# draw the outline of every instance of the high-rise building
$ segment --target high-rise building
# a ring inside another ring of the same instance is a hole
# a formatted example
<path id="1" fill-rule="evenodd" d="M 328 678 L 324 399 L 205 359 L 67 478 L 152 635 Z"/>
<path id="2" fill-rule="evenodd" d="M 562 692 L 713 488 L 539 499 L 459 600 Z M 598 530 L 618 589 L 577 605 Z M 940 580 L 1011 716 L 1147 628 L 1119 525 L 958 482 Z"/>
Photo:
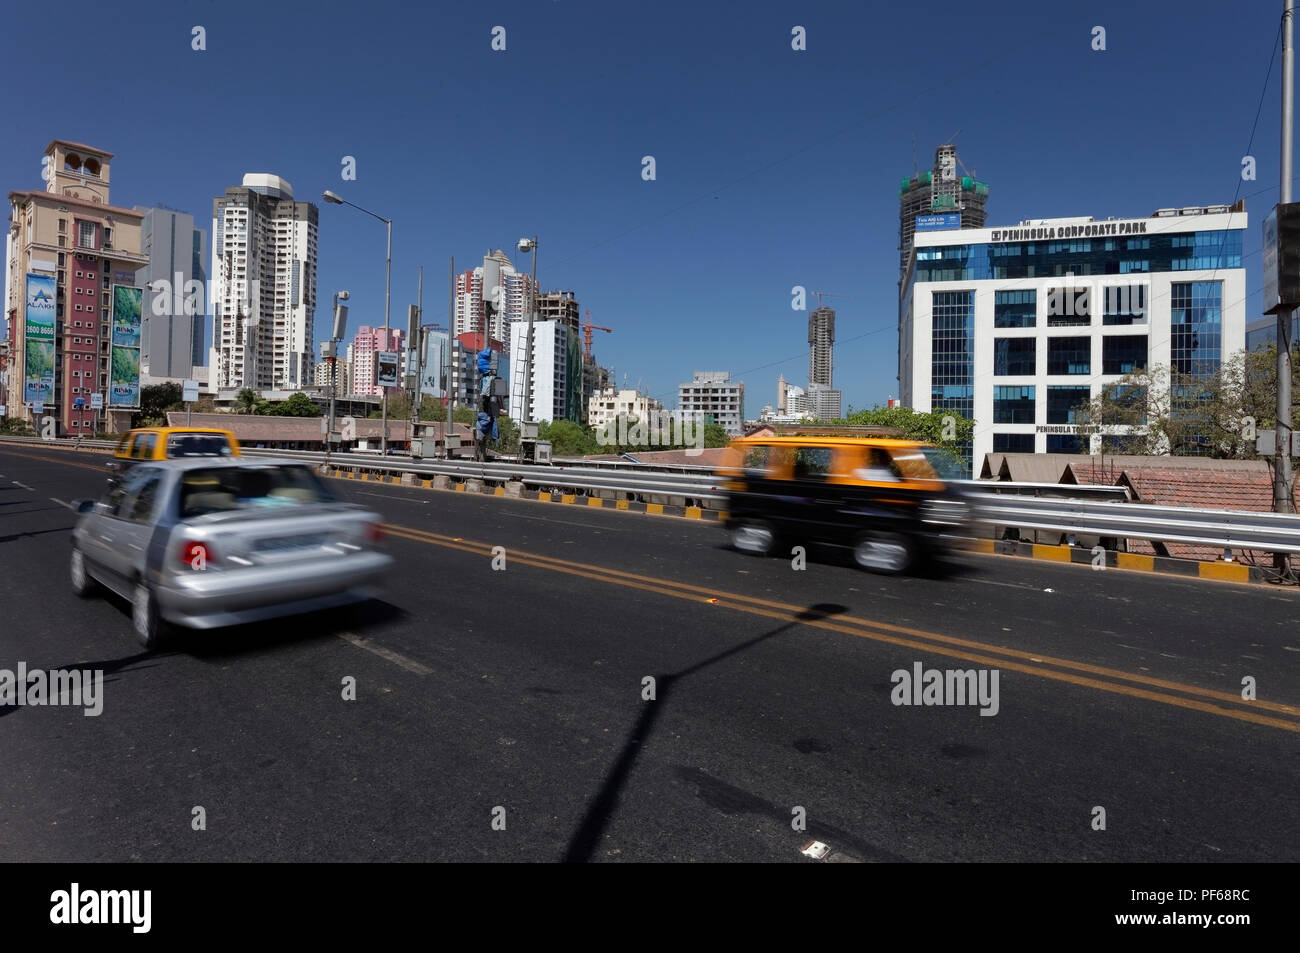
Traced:
<path id="1" fill-rule="evenodd" d="M 205 231 L 195 227 L 192 215 L 169 208 L 136 205 L 133 209 L 143 215 L 142 251 L 149 257 L 149 264 L 136 273 L 136 286 L 145 289 L 142 319 L 141 370 L 152 378 L 184 379 L 192 377 L 194 367 L 204 365 L 207 288 L 206 281 L 207 237 Z"/>
<path id="2" fill-rule="evenodd" d="M 976 473 L 988 452 L 1100 452 L 1105 442 L 1077 419 L 1075 411 L 1127 373 L 1164 366 L 1185 374 L 1210 375 L 1245 344 L 1246 284 L 1241 243 L 1248 223 L 1243 200 L 1236 205 L 1161 209 L 1148 218 L 1099 221 L 1089 217 L 1028 220 L 1010 228 L 917 232 L 914 263 L 905 276 L 899 346 L 901 404 L 921 412 L 948 409 L 975 420 L 974 439 L 965 449 Z"/>
<path id="3" fill-rule="evenodd" d="M 377 384 L 378 364 L 378 353 L 383 352 L 396 352 L 400 355 L 404 349 L 405 332 L 401 329 L 364 326 L 360 326 L 348 350 L 348 357 L 352 371 L 352 386 L 348 393 L 360 396 L 382 396 L 384 389 Z M 400 392 L 400 377 L 398 386 L 391 386 L 386 389 L 390 395 Z"/>
<path id="4" fill-rule="evenodd" d="M 40 417 L 53 416 L 60 434 L 91 434 L 98 430 L 121 430 L 130 426 L 131 407 L 139 405 L 138 332 L 126 321 L 120 334 L 111 335 L 114 290 L 121 285 L 129 304 L 137 271 L 149 262 L 141 250 L 141 213 L 109 204 L 111 154 L 90 145 L 55 139 L 44 151 L 45 188 L 10 192 L 11 218 L 6 234 L 5 307 L 8 352 L 7 381 L 0 398 L 9 416 L 26 416 L 40 404 Z M 107 410 L 91 409 L 97 394 Z"/>
<path id="5" fill-rule="evenodd" d="M 538 294 L 537 298 L 538 320 L 558 320 L 575 330 L 579 330 L 580 324 L 579 304 L 576 300 L 574 291 L 551 291 Z"/>
<path id="6" fill-rule="evenodd" d="M 499 264 L 501 286 L 499 310 L 488 320 L 484 304 L 483 265 L 456 275 L 456 284 L 453 326 L 453 334 L 484 333 L 496 340 L 508 340 L 508 326 L 512 321 L 526 319 L 532 284 L 531 275 L 517 272 L 504 251 L 499 249 L 489 253 L 488 257 L 495 259 Z M 488 296 L 492 297 L 492 289 L 488 289 Z"/>
<path id="7" fill-rule="evenodd" d="M 352 394 L 351 363 L 345 358 L 340 357 L 333 362 L 333 370 L 335 375 L 334 388 L 337 396 L 346 396 Z M 321 360 L 314 367 L 314 382 L 317 386 L 330 387 L 331 383 L 331 362 L 327 360 Z"/>
<path id="8" fill-rule="evenodd" d="M 727 371 L 695 371 L 691 382 L 678 384 L 678 410 L 683 414 L 699 415 L 702 419 L 720 424 L 730 435 L 739 435 L 743 432 L 744 410 L 744 382 L 732 382 Z"/>
<path id="9" fill-rule="evenodd" d="M 213 203 L 213 251 L 210 271 L 214 332 L 210 357 L 211 377 L 215 389 L 297 390 L 313 379 L 317 264 L 318 208 L 312 203 L 294 201 L 291 183 L 275 174 L 245 174 L 240 187 L 231 187 Z"/>
<path id="10" fill-rule="evenodd" d="M 989 195 L 989 186 L 970 175 L 958 175 L 958 161 L 955 145 L 947 144 L 936 149 L 934 169 L 903 178 L 900 187 L 900 275 L 906 271 L 915 233 L 930 230 L 983 228 L 986 218 L 985 206 Z"/>
<path id="11" fill-rule="evenodd" d="M 809 361 L 809 384 L 830 387 L 833 383 L 833 346 L 835 334 L 835 311 L 827 307 L 820 307 L 809 314 L 808 325 Z"/>
<path id="12" fill-rule="evenodd" d="M 510 379 L 510 407 L 527 413 L 527 419 L 534 421 L 569 420 L 581 423 L 585 418 L 585 409 L 582 405 L 583 382 L 582 377 L 583 357 L 577 331 L 562 321 L 536 321 L 533 327 L 532 398 L 531 409 L 524 406 L 527 322 L 515 321 L 510 327 L 510 363 L 514 370 Z"/>

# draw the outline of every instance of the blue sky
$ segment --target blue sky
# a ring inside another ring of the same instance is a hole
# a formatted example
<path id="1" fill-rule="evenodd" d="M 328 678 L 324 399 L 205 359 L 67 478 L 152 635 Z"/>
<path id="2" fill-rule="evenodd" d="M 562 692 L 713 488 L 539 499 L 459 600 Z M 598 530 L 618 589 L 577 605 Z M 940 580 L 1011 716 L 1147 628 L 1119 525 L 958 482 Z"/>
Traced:
<path id="1" fill-rule="evenodd" d="M 0 101 L 11 122 L 0 150 L 0 182 L 7 191 L 40 187 L 40 152 L 53 137 L 85 142 L 113 152 L 112 203 L 169 205 L 190 212 L 208 229 L 213 199 L 248 172 L 272 172 L 291 180 L 297 197 L 321 205 L 317 338 L 326 334 L 332 291 L 351 290 L 350 326 L 383 323 L 384 226 L 352 209 L 321 203 L 324 188 L 394 220 L 392 323 L 402 326 L 423 265 L 425 319 L 446 323 L 448 257 L 463 271 L 498 246 L 526 268 L 514 243 L 538 234 L 541 287 L 572 289 L 595 323 L 599 361 L 670 404 L 693 370 L 726 370 L 745 382 L 747 416 L 774 402 L 778 373 L 801 386 L 807 379 L 806 314 L 790 310 L 792 285 L 839 293 L 834 375 L 846 406 L 867 407 L 897 395 L 897 197 L 900 177 L 931 164 L 935 147 L 955 134 L 961 161 L 990 186 L 989 225 L 1053 216 L 1142 217 L 1160 208 L 1247 200 L 1247 320 L 1259 316 L 1259 223 L 1278 198 L 1280 55 L 1264 88 L 1282 3 L 1266 0 L 1230 5 L 1206 0 L 1046 3 L 1036 0 L 883 5 L 855 0 L 610 2 L 606 0 L 436 0 L 430 4 L 197 0 L 94 4 L 72 0 L 51 8 L 6 3 L 0 33 L 28 40 L 9 44 Z M 1262 91 L 1265 101 L 1253 145 L 1258 181 L 1242 181 L 1240 172 Z M 356 157 L 357 181 L 341 181 L 342 157 Z M 206 28 L 206 52 L 190 49 L 195 24 Z M 807 51 L 790 49 L 795 25 L 807 30 Z M 506 51 L 491 50 L 492 28 L 506 27 Z M 656 181 L 640 177 L 644 155 L 656 157 Z M 1106 28 L 1106 51 L 1091 50 L 1091 30 Z"/>

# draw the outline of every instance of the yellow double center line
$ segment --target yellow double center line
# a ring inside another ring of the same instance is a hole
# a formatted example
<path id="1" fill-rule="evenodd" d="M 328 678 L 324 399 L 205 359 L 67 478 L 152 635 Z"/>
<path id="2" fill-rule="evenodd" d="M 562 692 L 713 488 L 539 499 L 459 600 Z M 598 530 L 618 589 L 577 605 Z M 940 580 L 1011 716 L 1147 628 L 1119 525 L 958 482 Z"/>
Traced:
<path id="1" fill-rule="evenodd" d="M 669 580 L 510 549 L 508 555 L 511 562 L 693 602 L 703 602 L 746 613 L 842 633 L 1063 682 L 1299 733 L 1300 707 L 1265 700 L 1245 701 L 1238 695 L 1071 660 L 1054 657 L 848 615 L 811 619 L 806 607 Z M 384 524 L 385 531 L 393 536 L 491 558 L 492 545 L 394 524 Z M 1275 717 L 1262 712 L 1274 712 L 1285 717 Z"/>

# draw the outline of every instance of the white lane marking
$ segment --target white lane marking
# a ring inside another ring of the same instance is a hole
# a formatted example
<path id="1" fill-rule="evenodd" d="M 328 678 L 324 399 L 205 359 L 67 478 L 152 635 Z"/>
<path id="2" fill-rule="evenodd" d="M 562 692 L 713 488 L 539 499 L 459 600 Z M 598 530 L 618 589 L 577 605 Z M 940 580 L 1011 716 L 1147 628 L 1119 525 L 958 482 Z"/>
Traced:
<path id="1" fill-rule="evenodd" d="M 56 498 L 50 497 L 49 499 L 54 502 L 71 510 L 75 508 L 71 504 L 63 501 Z"/>
<path id="2" fill-rule="evenodd" d="M 377 655 L 418 675 L 424 676 L 432 673 L 433 669 L 427 667 L 407 657 L 380 646 L 371 644 L 357 635 L 350 633 L 340 633 L 339 638 L 356 646 Z"/>
<path id="3" fill-rule="evenodd" d="M 12 483 L 27 490 L 34 492 L 34 488 L 20 482 L 21 481 L 14 480 Z"/>

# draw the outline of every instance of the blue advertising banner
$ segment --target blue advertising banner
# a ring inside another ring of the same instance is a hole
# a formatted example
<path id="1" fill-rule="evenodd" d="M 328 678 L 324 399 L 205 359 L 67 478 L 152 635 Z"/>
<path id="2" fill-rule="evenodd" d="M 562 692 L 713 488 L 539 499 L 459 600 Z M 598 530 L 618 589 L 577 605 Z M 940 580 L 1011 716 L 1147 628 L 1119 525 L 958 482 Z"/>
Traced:
<path id="1" fill-rule="evenodd" d="M 53 276 L 28 273 L 26 277 L 25 308 L 24 403 L 52 403 L 54 399 L 55 321 L 55 280 Z"/>
<path id="2" fill-rule="evenodd" d="M 944 213 L 938 214 L 917 216 L 915 223 L 915 231 L 921 231 L 961 229 L 961 213 Z"/>

